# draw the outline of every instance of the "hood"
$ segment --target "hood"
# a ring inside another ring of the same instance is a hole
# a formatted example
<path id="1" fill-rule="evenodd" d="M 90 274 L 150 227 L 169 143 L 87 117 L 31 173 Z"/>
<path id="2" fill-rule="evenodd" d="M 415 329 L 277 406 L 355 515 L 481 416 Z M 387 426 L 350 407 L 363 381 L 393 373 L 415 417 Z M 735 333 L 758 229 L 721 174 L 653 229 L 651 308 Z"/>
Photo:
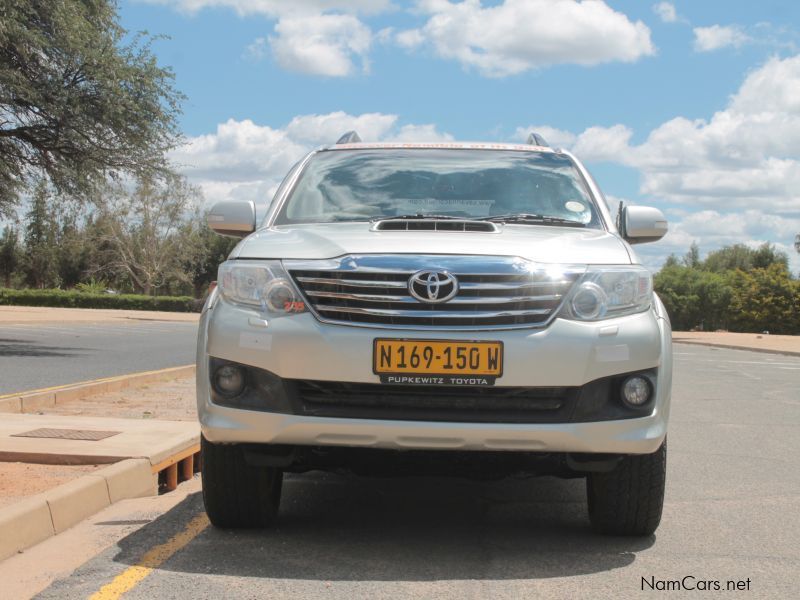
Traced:
<path id="1" fill-rule="evenodd" d="M 265 259 L 328 259 L 350 254 L 432 254 L 515 256 L 542 263 L 613 264 L 632 264 L 626 243 L 617 236 L 603 230 L 531 225 L 501 225 L 499 233 L 412 231 L 371 231 L 369 222 L 292 225 L 261 229 L 242 241 L 232 253 L 232 258 Z"/>

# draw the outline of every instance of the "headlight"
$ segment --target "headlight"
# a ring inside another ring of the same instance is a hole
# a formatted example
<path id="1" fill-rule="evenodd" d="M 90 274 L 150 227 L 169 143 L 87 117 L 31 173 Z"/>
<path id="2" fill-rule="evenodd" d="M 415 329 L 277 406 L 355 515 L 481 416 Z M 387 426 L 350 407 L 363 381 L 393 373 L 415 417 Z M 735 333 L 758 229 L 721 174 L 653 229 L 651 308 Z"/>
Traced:
<path id="1" fill-rule="evenodd" d="M 594 321 L 641 312 L 648 309 L 652 302 L 652 275 L 649 270 L 638 266 L 602 266 L 598 267 L 590 267 L 574 286 L 561 311 L 560 316 L 567 318 L 586 321 Z"/>
<path id="2" fill-rule="evenodd" d="M 286 272 L 278 261 L 243 261 L 236 260 L 223 263 L 219 266 L 218 283 L 220 293 L 229 301 L 258 308 L 274 317 L 283 315 L 300 313 L 306 311 L 305 303 Z"/>

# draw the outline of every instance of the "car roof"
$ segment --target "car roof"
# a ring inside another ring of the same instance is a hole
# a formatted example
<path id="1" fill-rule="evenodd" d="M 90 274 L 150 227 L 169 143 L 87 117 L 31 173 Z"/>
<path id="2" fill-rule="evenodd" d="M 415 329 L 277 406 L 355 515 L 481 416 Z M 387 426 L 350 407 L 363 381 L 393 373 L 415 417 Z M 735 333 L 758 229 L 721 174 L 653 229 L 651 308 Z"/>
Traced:
<path id="1" fill-rule="evenodd" d="M 381 142 L 368 143 L 360 142 L 358 143 L 341 143 L 325 147 L 324 150 L 347 150 L 370 149 L 445 149 L 488 150 L 503 150 L 529 152 L 560 153 L 560 150 L 555 150 L 549 147 L 526 144 L 494 143 L 490 142 L 400 142 L 395 143 Z"/>

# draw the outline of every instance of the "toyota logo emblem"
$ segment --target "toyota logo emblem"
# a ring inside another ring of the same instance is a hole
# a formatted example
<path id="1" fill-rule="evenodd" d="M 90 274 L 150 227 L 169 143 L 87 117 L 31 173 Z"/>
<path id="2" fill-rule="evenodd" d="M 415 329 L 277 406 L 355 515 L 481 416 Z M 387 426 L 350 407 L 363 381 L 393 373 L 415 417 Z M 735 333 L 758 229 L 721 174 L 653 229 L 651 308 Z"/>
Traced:
<path id="1" fill-rule="evenodd" d="M 453 275 L 445 271 L 432 271 L 427 270 L 417 272 L 410 277 L 408 287 L 410 294 L 419 301 L 427 303 L 440 303 L 448 301 L 456 295 L 458 291 L 458 281 Z"/>

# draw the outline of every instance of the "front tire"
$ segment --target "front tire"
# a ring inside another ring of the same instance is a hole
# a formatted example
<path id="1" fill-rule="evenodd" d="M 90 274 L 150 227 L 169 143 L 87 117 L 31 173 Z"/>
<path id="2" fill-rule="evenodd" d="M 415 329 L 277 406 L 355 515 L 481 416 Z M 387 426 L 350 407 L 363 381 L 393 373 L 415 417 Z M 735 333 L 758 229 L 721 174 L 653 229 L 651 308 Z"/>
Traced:
<path id="1" fill-rule="evenodd" d="M 262 528 L 270 526 L 276 518 L 280 501 L 283 474 L 280 469 L 250 465 L 245 458 L 243 450 L 239 445 L 213 444 L 201 436 L 202 468 L 202 486 L 204 505 L 210 521 L 214 526 L 222 528 Z"/>
<path id="2" fill-rule="evenodd" d="M 656 452 L 650 454 L 626 456 L 611 472 L 589 474 L 587 478 L 587 491 L 590 522 L 594 530 L 600 533 L 614 535 L 639 536 L 651 535 L 658 527 L 661 519 L 665 487 L 667 448 L 665 440 Z"/>

